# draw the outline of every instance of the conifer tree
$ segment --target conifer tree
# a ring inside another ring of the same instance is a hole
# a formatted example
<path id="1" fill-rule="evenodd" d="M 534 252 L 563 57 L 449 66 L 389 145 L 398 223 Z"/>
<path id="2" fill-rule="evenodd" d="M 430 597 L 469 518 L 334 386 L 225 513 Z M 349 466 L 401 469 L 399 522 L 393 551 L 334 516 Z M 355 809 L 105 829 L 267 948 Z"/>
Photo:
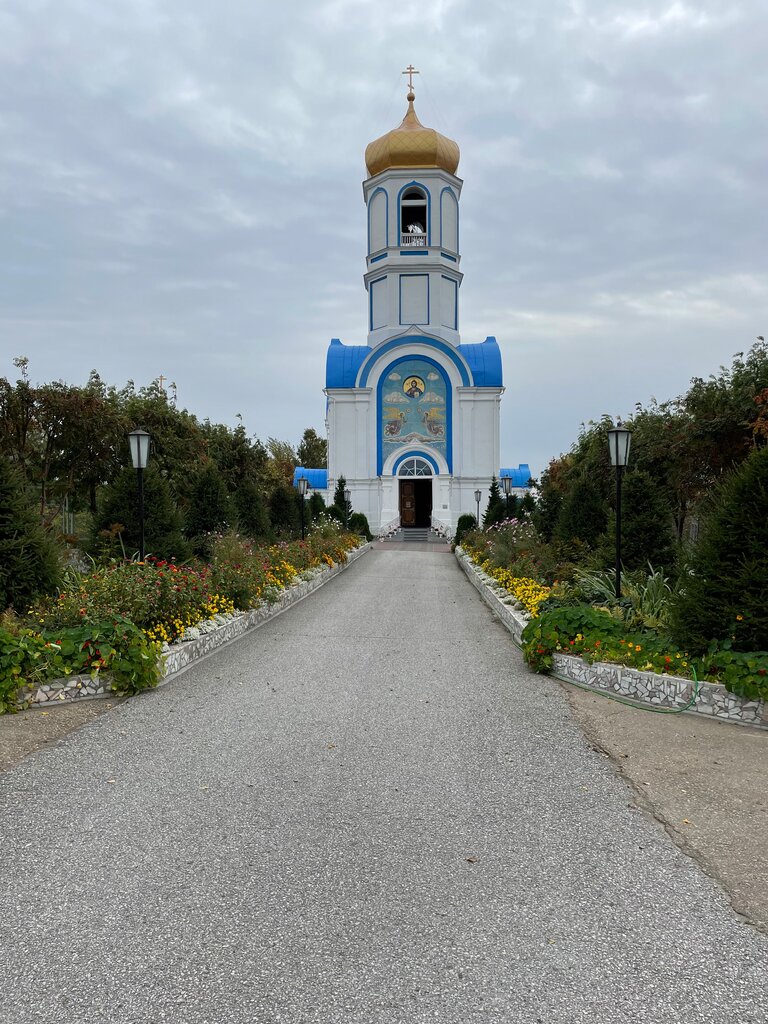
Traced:
<path id="1" fill-rule="evenodd" d="M 627 569 L 646 569 L 649 563 L 656 569 L 672 570 L 675 560 L 675 546 L 673 538 L 673 517 L 662 493 L 648 474 L 640 470 L 631 470 L 625 474 L 622 486 L 622 514 L 621 547 L 622 565 Z M 611 552 L 615 550 L 616 517 L 613 512 L 609 519 L 607 545 Z"/>
<path id="2" fill-rule="evenodd" d="M 251 539 L 261 539 L 269 536 L 271 527 L 268 509 L 261 491 L 256 483 L 251 480 L 245 480 L 236 489 L 233 496 L 233 501 L 240 531 Z"/>
<path id="3" fill-rule="evenodd" d="M 297 503 L 300 499 L 295 489 L 286 483 L 281 481 L 274 489 L 270 497 L 269 512 L 272 529 L 281 537 L 290 537 L 298 534 L 300 518 L 299 507 Z"/>
<path id="4" fill-rule="evenodd" d="M 605 529 L 607 520 L 607 511 L 605 503 L 598 489 L 588 476 L 583 476 L 572 487 L 565 496 L 559 511 L 553 534 L 554 539 L 566 542 L 578 540 L 594 548 Z"/>
<path id="5" fill-rule="evenodd" d="M 678 644 L 694 652 L 704 651 L 712 641 L 732 640 L 734 649 L 744 651 L 768 650 L 768 446 L 757 450 L 726 479 L 709 500 L 709 514 L 704 523 L 700 538 L 693 550 L 672 611 L 672 630 Z"/>
<path id="6" fill-rule="evenodd" d="M 35 512 L 27 503 L 21 476 L 6 458 L 0 456 L 0 611 L 11 605 L 18 612 L 26 612 L 29 603 L 38 596 L 54 591 L 60 576 L 60 563 L 55 544 L 44 531 Z"/>
<path id="7" fill-rule="evenodd" d="M 339 476 L 334 493 L 333 507 L 338 511 L 336 516 L 343 524 L 349 522 L 349 518 L 352 513 L 352 502 L 346 500 L 344 494 L 346 487 L 346 480 L 344 476 Z"/>
<path id="8" fill-rule="evenodd" d="M 209 461 L 199 469 L 192 479 L 189 495 L 189 505 L 186 512 L 186 532 L 188 537 L 197 538 L 209 532 L 217 532 L 225 530 L 232 525 L 233 509 L 226 485 L 216 465 Z"/>
<path id="9" fill-rule="evenodd" d="M 131 467 L 124 467 L 109 485 L 103 488 L 93 522 L 91 545 L 97 550 L 109 549 L 110 553 L 119 556 L 122 552 L 120 540 L 129 558 L 139 549 L 139 519 L 136 471 Z M 150 461 L 144 475 L 145 552 L 158 558 L 182 561 L 190 557 L 191 549 L 182 533 L 183 517 L 175 503 L 169 486 L 157 466 Z"/>
<path id="10" fill-rule="evenodd" d="M 497 479 L 494 474 L 489 490 L 489 500 L 483 518 L 483 528 L 485 529 L 494 523 L 502 521 L 506 516 L 506 504 Z"/>

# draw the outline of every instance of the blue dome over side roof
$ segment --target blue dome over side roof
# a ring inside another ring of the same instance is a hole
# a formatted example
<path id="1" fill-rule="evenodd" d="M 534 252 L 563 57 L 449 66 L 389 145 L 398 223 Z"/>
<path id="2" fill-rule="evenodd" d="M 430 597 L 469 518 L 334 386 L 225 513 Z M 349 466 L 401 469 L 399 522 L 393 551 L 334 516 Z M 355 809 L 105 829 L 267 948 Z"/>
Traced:
<path id="1" fill-rule="evenodd" d="M 500 349 L 494 336 L 488 336 L 483 343 L 467 344 L 461 344 L 456 347 L 466 361 L 470 368 L 474 385 L 480 387 L 503 387 L 502 363 Z"/>
<path id="2" fill-rule="evenodd" d="M 354 388 L 360 366 L 372 350 L 366 345 L 360 346 L 351 346 L 343 345 L 339 339 L 333 337 L 327 350 L 326 367 L 326 388 Z"/>

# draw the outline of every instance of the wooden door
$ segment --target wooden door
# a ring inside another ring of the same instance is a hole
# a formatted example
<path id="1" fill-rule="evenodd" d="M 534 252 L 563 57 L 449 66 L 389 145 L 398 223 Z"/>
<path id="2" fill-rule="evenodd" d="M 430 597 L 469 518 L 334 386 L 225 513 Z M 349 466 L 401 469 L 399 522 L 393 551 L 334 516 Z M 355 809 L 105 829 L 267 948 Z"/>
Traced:
<path id="1" fill-rule="evenodd" d="M 411 527 L 415 526 L 416 518 L 415 495 L 415 489 L 414 482 L 409 480 L 400 481 L 400 510 L 401 526 L 406 527 Z"/>

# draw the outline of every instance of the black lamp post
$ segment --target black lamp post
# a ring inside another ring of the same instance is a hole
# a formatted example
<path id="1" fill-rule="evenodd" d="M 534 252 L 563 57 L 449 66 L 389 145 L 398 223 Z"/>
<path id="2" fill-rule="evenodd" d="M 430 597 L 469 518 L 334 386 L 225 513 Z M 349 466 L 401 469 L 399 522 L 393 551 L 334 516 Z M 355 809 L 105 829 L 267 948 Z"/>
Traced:
<path id="1" fill-rule="evenodd" d="M 301 513 L 301 536 L 302 542 L 305 538 L 305 497 L 308 487 L 308 479 L 302 475 L 297 481 L 297 486 L 301 501 L 300 509 Z"/>
<path id="2" fill-rule="evenodd" d="M 501 478 L 506 501 L 506 516 L 508 520 L 510 517 L 510 499 L 512 484 L 512 480 L 511 476 L 505 476 Z"/>
<path id="3" fill-rule="evenodd" d="M 148 462 L 151 435 L 142 429 L 138 428 L 128 434 L 129 443 L 133 465 L 137 472 L 137 483 L 139 514 L 139 529 L 140 533 L 139 544 L 139 558 L 142 563 L 145 557 L 144 522 L 144 499 L 143 472 Z"/>
<path id="4" fill-rule="evenodd" d="M 616 426 L 608 431 L 608 438 L 611 463 L 615 468 L 616 472 L 616 550 L 615 581 L 615 596 L 618 601 L 621 597 L 621 486 L 623 471 L 627 464 L 631 442 L 631 432 L 619 422 Z"/>
<path id="5" fill-rule="evenodd" d="M 351 499 L 351 491 L 349 488 L 345 488 L 344 493 L 344 520 L 345 530 L 348 529 L 349 510 Z"/>
<path id="6" fill-rule="evenodd" d="M 474 497 L 476 502 L 477 508 L 477 523 L 478 529 L 480 526 L 480 502 L 482 495 L 482 491 L 478 488 L 474 493 Z"/>

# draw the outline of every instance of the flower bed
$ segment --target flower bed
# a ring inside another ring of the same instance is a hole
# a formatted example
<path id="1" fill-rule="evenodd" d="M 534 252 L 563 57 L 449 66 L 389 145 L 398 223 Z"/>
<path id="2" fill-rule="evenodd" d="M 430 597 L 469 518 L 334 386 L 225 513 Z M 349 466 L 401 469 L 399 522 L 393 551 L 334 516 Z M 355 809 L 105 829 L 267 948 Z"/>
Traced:
<path id="1" fill-rule="evenodd" d="M 456 555 L 462 568 L 488 605 L 510 631 L 519 644 L 531 650 L 531 667 L 592 689 L 607 691 L 635 701 L 673 710 L 688 710 L 717 718 L 768 727 L 768 702 L 760 695 L 731 693 L 718 681 L 699 681 L 694 697 L 695 661 L 687 658 L 683 652 L 664 653 L 650 651 L 644 642 L 631 643 L 619 621 L 614 620 L 616 631 L 604 645 L 601 639 L 585 639 L 586 633 L 564 631 L 556 636 L 544 637 L 537 633 L 539 620 L 531 616 L 509 587 L 501 583 L 496 575 L 474 561 L 461 547 L 456 547 Z M 738 655 L 734 652 L 723 651 L 717 656 L 727 670 L 728 656 L 755 660 L 754 677 L 758 681 L 764 678 L 758 674 L 762 666 L 755 656 Z M 563 609 L 559 611 L 579 612 L 583 616 L 583 609 Z M 652 671 L 655 661 L 662 671 Z M 708 657 L 711 666 L 721 668 Z M 704 669 L 698 678 L 707 678 Z"/>
<path id="2" fill-rule="evenodd" d="M 8 622 L 0 630 L 0 713 L 16 710 L 36 694 L 52 692 L 42 688 L 65 676 L 74 681 L 67 691 L 104 692 L 98 676 L 109 674 L 111 689 L 128 694 L 157 685 L 162 675 L 162 656 L 175 641 L 195 639 L 231 620 L 236 613 L 274 604 L 288 587 L 346 560 L 348 553 L 360 544 L 359 538 L 348 533 L 313 537 L 306 541 L 260 548 L 234 536 L 219 538 L 210 565 L 177 566 L 171 562 L 122 563 L 98 569 L 85 578 L 73 575 L 61 595 L 36 603 L 26 620 Z"/>

